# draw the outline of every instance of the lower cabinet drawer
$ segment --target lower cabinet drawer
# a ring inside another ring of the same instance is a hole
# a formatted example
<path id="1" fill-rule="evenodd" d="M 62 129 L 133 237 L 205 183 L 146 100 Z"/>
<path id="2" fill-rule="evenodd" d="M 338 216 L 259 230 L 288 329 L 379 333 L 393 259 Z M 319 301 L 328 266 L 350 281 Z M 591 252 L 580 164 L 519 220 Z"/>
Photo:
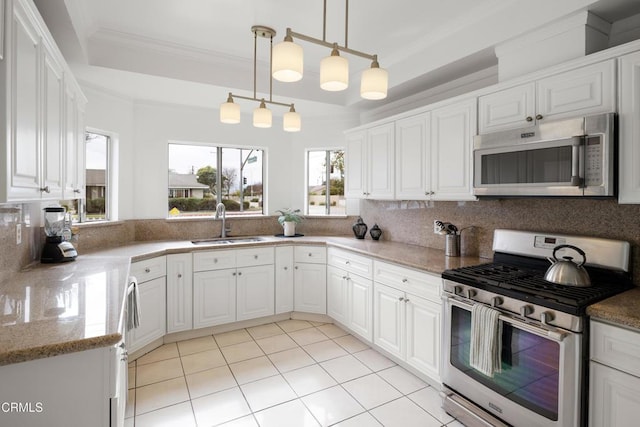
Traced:
<path id="1" fill-rule="evenodd" d="M 294 256 L 295 262 L 309 263 L 326 264 L 327 256 L 326 246 L 296 246 L 294 249 Z"/>
<path id="2" fill-rule="evenodd" d="M 193 268 L 194 272 L 227 269 L 236 267 L 236 252 L 233 250 L 220 250 L 216 251 L 193 252 Z"/>
<path id="3" fill-rule="evenodd" d="M 236 257 L 237 267 L 246 267 L 262 265 L 274 264 L 275 260 L 274 251 L 273 247 L 266 248 L 262 247 L 263 248 L 255 247 L 257 248 L 239 249 L 236 252 Z"/>
<path id="4" fill-rule="evenodd" d="M 442 280 L 440 276 L 435 275 L 379 261 L 374 261 L 374 281 L 426 298 L 439 303 L 441 295 Z"/>
<path id="5" fill-rule="evenodd" d="M 590 355 L 591 359 L 636 376 L 640 378 L 640 331 L 636 331 L 596 321 L 590 321 Z"/>
<path id="6" fill-rule="evenodd" d="M 138 282 L 140 283 L 161 277 L 166 275 L 166 256 L 160 256 L 155 258 L 132 262 L 130 269 L 130 275 L 135 276 Z"/>

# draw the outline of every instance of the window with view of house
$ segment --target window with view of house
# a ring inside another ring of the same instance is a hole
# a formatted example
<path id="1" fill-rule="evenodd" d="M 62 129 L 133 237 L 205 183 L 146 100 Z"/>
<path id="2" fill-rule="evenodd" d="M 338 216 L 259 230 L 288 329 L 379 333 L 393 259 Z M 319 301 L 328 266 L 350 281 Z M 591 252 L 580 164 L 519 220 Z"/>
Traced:
<path id="1" fill-rule="evenodd" d="M 344 150 L 337 149 L 335 150 L 311 150 L 307 152 L 307 177 L 306 214 L 311 215 L 346 215 L 346 200 L 344 194 L 344 179 L 345 175 L 344 162 Z"/>
<path id="2" fill-rule="evenodd" d="M 107 135 L 94 132 L 85 132 L 84 156 L 85 160 L 85 199 L 61 201 L 62 205 L 66 206 L 68 211 L 72 213 L 74 221 L 79 222 L 104 221 L 110 219 L 110 205 L 109 194 L 110 186 L 109 181 L 110 175 L 109 171 L 111 144 L 111 138 Z"/>
<path id="3" fill-rule="evenodd" d="M 260 149 L 225 147 L 209 145 L 201 145 L 170 143 L 168 150 L 169 167 L 168 176 L 168 217 L 214 216 L 217 203 L 224 203 L 228 216 L 263 214 L 263 165 L 264 151 Z"/>

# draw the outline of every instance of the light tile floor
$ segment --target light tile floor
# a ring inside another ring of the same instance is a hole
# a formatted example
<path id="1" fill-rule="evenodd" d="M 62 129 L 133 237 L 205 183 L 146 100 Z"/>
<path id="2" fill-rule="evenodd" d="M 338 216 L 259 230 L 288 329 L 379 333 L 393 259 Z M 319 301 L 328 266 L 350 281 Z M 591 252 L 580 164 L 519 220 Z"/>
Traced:
<path id="1" fill-rule="evenodd" d="M 256 427 L 299 427 L 314 426 L 367 427 L 379 426 L 398 427 L 463 426 L 440 408 L 438 391 L 335 325 L 297 320 L 279 322 L 165 345 L 137 359 L 129 364 L 129 384 L 126 427 L 189 427 L 193 426 Z"/>

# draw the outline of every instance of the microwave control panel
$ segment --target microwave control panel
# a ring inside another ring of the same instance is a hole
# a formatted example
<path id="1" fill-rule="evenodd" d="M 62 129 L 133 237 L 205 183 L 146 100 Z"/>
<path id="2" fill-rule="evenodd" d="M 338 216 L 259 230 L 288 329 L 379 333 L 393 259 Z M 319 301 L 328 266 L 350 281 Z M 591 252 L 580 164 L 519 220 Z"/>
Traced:
<path id="1" fill-rule="evenodd" d="M 603 184 L 603 155 L 602 150 L 603 150 L 601 138 L 600 136 L 592 136 L 586 138 L 585 149 L 585 186 L 599 186 Z"/>

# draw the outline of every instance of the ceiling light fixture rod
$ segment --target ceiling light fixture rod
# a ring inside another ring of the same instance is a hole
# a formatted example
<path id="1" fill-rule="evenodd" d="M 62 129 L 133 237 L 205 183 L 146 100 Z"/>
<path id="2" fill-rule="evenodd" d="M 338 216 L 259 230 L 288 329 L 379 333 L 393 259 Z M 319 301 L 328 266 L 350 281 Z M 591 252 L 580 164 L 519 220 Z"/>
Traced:
<path id="1" fill-rule="evenodd" d="M 247 100 L 261 102 L 265 102 L 266 104 L 270 104 L 288 107 L 290 107 L 294 105 L 291 103 L 288 104 L 265 99 L 261 98 L 254 97 L 250 97 L 238 95 L 231 93 L 228 94 L 233 98 L 235 98 Z"/>
<path id="2" fill-rule="evenodd" d="M 369 54 L 332 43 L 299 33 L 296 32 L 287 27 L 287 35 L 297 39 L 303 40 L 312 43 L 330 48 L 334 48 L 334 44 L 338 51 L 340 51 L 361 57 L 367 59 L 372 60 L 377 59 L 377 55 L 373 54 Z"/>

